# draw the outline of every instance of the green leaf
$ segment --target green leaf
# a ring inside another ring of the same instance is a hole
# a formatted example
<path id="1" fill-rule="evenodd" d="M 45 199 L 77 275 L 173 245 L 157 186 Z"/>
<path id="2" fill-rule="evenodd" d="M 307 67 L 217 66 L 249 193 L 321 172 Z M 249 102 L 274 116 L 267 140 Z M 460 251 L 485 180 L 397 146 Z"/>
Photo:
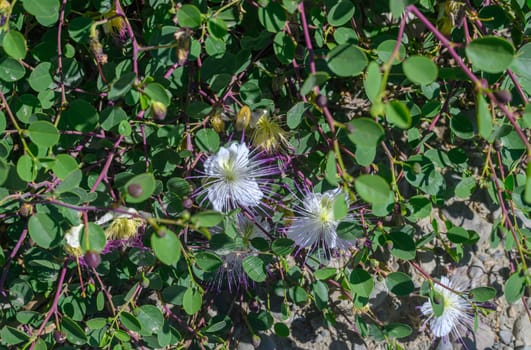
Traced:
<path id="1" fill-rule="evenodd" d="M 413 260 L 416 256 L 416 247 L 415 243 L 410 235 L 404 232 L 393 232 L 389 237 L 392 242 L 393 242 L 393 246 L 391 250 L 391 254 L 401 259 L 408 260 Z"/>
<path id="2" fill-rule="evenodd" d="M 68 32 L 70 37 L 77 43 L 88 42 L 90 35 L 90 29 L 93 23 L 93 19 L 86 17 L 76 17 L 69 21 L 68 26 Z"/>
<path id="3" fill-rule="evenodd" d="M 325 178 L 331 186 L 337 186 L 338 182 L 338 178 L 336 166 L 336 159 L 335 152 L 330 150 L 327 157 L 325 173 Z"/>
<path id="4" fill-rule="evenodd" d="M 456 186 L 455 191 L 456 196 L 463 199 L 468 199 L 474 191 L 476 188 L 476 182 L 475 178 L 471 176 L 472 177 L 466 177 L 462 178 Z"/>
<path id="5" fill-rule="evenodd" d="M 407 337 L 413 332 L 412 328 L 408 325 L 400 323 L 391 323 L 384 326 L 384 331 L 387 335 L 388 336 L 392 338 L 397 338 L 399 339 Z"/>
<path id="6" fill-rule="evenodd" d="M 396 126 L 403 129 L 407 129 L 411 127 L 412 120 L 411 115 L 409 110 L 405 104 L 399 101 L 395 100 L 385 104 L 385 112 L 387 120 Z"/>
<path id="7" fill-rule="evenodd" d="M 474 66 L 483 71 L 489 73 L 500 73 L 505 71 L 512 62 L 514 58 L 515 50 L 511 43 L 508 41 L 499 37 L 491 36 L 485 36 L 469 43 L 465 49 L 467 58 L 471 61 Z"/>
<path id="8" fill-rule="evenodd" d="M 326 280 L 330 278 L 335 276 L 337 273 L 337 269 L 335 268 L 326 268 L 326 267 L 315 271 L 314 273 L 314 277 L 317 279 L 322 280 Z"/>
<path id="9" fill-rule="evenodd" d="M 437 79 L 438 73 L 438 68 L 436 64 L 430 59 L 426 57 L 422 56 L 411 56 L 403 62 L 402 66 L 404 73 L 409 80 L 415 83 L 424 85 L 429 84 L 433 82 Z"/>
<path id="10" fill-rule="evenodd" d="M 318 280 L 313 283 L 312 288 L 312 295 L 313 293 L 315 303 L 318 309 L 321 310 L 327 306 L 329 297 L 328 293 L 328 289 L 327 284 L 319 280 Z"/>
<path id="11" fill-rule="evenodd" d="M 85 228 L 82 229 L 80 237 L 81 248 L 84 253 L 90 251 L 101 252 L 104 248 L 107 242 L 106 236 L 103 229 L 98 225 L 89 221 L 88 226 L 88 232 L 86 232 Z"/>
<path id="12" fill-rule="evenodd" d="M 378 56 L 384 63 L 389 61 L 396 45 L 396 40 L 390 39 L 392 40 L 386 40 L 379 44 L 377 48 L 377 52 Z M 392 64 L 394 65 L 399 64 L 404 58 L 406 54 L 406 50 L 403 44 L 401 42 L 400 44 L 398 53 L 398 57 L 393 60 Z M 393 2 L 393 0 L 390 1 Z"/>
<path id="13" fill-rule="evenodd" d="M 31 123 L 28 129 L 28 134 L 30 139 L 38 146 L 44 148 L 48 148 L 57 144 L 59 140 L 60 135 L 56 127 L 51 123 L 47 121 L 36 121 Z"/>
<path id="14" fill-rule="evenodd" d="M 183 27 L 196 28 L 200 26 L 202 20 L 201 13 L 197 7 L 193 5 L 189 4 L 185 4 L 178 10 L 177 15 L 177 20 L 179 25 Z"/>
<path id="15" fill-rule="evenodd" d="M 25 37 L 19 32 L 15 30 L 11 30 L 4 35 L 2 43 L 3 48 L 8 55 L 17 60 L 24 59 L 26 55 L 27 50 L 27 46 Z"/>
<path id="16" fill-rule="evenodd" d="M 531 205 L 531 162 L 528 162 L 526 170 L 526 179 L 524 192 L 524 196 L 523 198 L 526 203 L 530 205 Z M 1 184 L 1 180 L 0 182 Z"/>
<path id="17" fill-rule="evenodd" d="M 409 203 L 411 206 L 413 210 L 411 214 L 416 218 L 423 218 L 429 216 L 432 212 L 432 205 L 431 201 L 427 198 L 421 195 L 417 196 L 414 196 L 409 199 Z"/>
<path id="18" fill-rule="evenodd" d="M 75 345 L 84 345 L 87 341 L 87 337 L 83 329 L 79 325 L 79 324 L 67 316 L 63 315 L 61 319 L 62 329 L 66 334 L 67 340 L 71 343 Z"/>
<path id="19" fill-rule="evenodd" d="M 125 111 L 120 107 L 112 106 L 114 107 L 108 107 L 104 109 L 101 113 L 101 126 L 105 131 L 109 131 L 120 123 L 120 122 L 128 119 Z"/>
<path id="20" fill-rule="evenodd" d="M 136 309 L 135 310 L 136 317 L 141 325 L 142 330 L 141 334 L 143 333 L 146 335 L 152 334 L 156 334 L 161 331 L 162 331 L 164 322 L 164 317 L 162 313 L 158 307 L 154 305 L 149 304 L 145 304 Z"/>
<path id="21" fill-rule="evenodd" d="M 467 244 L 472 244 L 476 242 L 479 237 L 476 232 L 466 230 L 463 228 L 459 226 L 454 226 L 448 230 L 447 235 L 448 239 L 452 242 L 458 244 L 464 243 Z"/>
<path id="22" fill-rule="evenodd" d="M 275 323 L 274 326 L 274 330 L 276 335 L 282 337 L 288 337 L 290 333 L 288 326 L 287 326 L 283 323 Z"/>
<path id="23" fill-rule="evenodd" d="M 179 239 L 175 233 L 165 228 L 162 228 L 163 232 L 159 233 L 159 234 L 155 233 L 151 236 L 151 245 L 153 249 L 155 254 L 159 260 L 165 264 L 169 265 L 173 265 L 180 259 L 181 253 L 181 243 Z M 160 234 L 163 236 L 158 236 Z"/>
<path id="24" fill-rule="evenodd" d="M 30 156 L 24 154 L 17 160 L 16 171 L 19 176 L 23 181 L 30 182 L 34 181 L 37 175 L 37 171 L 36 166 L 33 160 Z"/>
<path id="25" fill-rule="evenodd" d="M 376 147 L 379 143 L 381 139 L 384 135 L 384 128 L 372 119 L 364 117 L 361 118 L 357 118 L 349 122 L 351 132 L 348 135 L 349 139 L 358 146 L 364 146 Z"/>
<path id="26" fill-rule="evenodd" d="M 59 234 L 60 233 L 60 229 L 57 225 L 56 221 L 51 218 L 51 217 L 44 213 L 38 213 L 32 216 L 31 216 L 28 222 L 28 231 L 33 241 L 38 245 L 44 248 L 49 248 L 59 242 L 60 237 Z"/>
<path id="27" fill-rule="evenodd" d="M 198 148 L 203 151 L 212 153 L 217 152 L 220 146 L 220 138 L 218 134 L 215 130 L 208 128 L 202 129 L 197 132 L 194 141 Z"/>
<path id="28" fill-rule="evenodd" d="M 264 310 L 257 313 L 252 312 L 248 314 L 248 316 L 249 322 L 253 330 L 265 331 L 269 329 L 273 326 L 274 320 L 270 312 Z"/>
<path id="29" fill-rule="evenodd" d="M 223 19 L 219 18 L 210 18 L 207 24 L 207 28 L 209 33 L 214 37 L 219 39 L 223 39 L 223 37 L 227 34 L 228 30 L 226 22 Z"/>
<path id="30" fill-rule="evenodd" d="M 13 82 L 17 81 L 22 78 L 25 74 L 25 68 L 18 61 L 13 59 L 9 57 L 5 57 L 0 63 L 0 79 L 6 82 Z"/>
<path id="31" fill-rule="evenodd" d="M 393 18 L 398 19 L 401 17 L 405 10 L 408 5 L 415 3 L 415 0 L 389 0 L 389 8 L 393 17 Z"/>
<path id="32" fill-rule="evenodd" d="M 59 194 L 62 193 L 70 191 L 78 187 L 82 179 L 83 175 L 80 169 L 75 169 L 68 174 L 60 184 L 56 187 L 55 192 Z"/>
<path id="33" fill-rule="evenodd" d="M 491 134 L 493 129 L 493 125 L 492 116 L 490 112 L 489 107 L 487 102 L 481 93 L 478 93 L 476 102 L 477 108 L 477 117 L 478 131 L 479 135 L 486 139 L 488 139 Z"/>
<path id="34" fill-rule="evenodd" d="M 357 46 L 348 43 L 337 46 L 329 52 L 326 58 L 327 60 L 328 66 L 332 72 L 341 77 L 352 77 L 361 74 L 369 62 L 364 52 Z"/>
<path id="35" fill-rule="evenodd" d="M 468 117 L 463 114 L 458 114 L 451 117 L 450 124 L 451 130 L 459 137 L 466 140 L 473 138 L 474 134 L 474 128 L 471 122 Z"/>
<path id="36" fill-rule="evenodd" d="M 28 340 L 29 337 L 23 332 L 22 332 L 15 328 L 5 325 L 0 331 L 0 339 L 1 339 L 3 340 L 1 341 L 7 345 L 16 345 Z"/>
<path id="37" fill-rule="evenodd" d="M 26 11 L 35 16 L 38 22 L 44 26 L 49 26 L 53 24 L 58 21 L 60 7 L 59 0 L 23 0 L 23 6 Z"/>
<path id="38" fill-rule="evenodd" d="M 143 173 L 135 176 L 128 181 L 125 185 L 125 200 L 130 203 L 139 203 L 144 201 L 150 197 L 153 193 L 155 191 L 156 185 L 155 179 L 152 173 Z"/>
<path id="39" fill-rule="evenodd" d="M 275 2 L 269 2 L 266 7 L 262 7 L 258 8 L 258 18 L 260 22 L 265 28 L 268 32 L 276 33 L 280 31 L 284 28 L 286 20 L 286 14 L 284 10 L 281 5 Z"/>
<path id="40" fill-rule="evenodd" d="M 209 272 L 216 271 L 221 265 L 223 263 L 221 259 L 216 255 L 212 253 L 202 251 L 197 253 L 194 257 L 197 264 L 202 270 Z"/>
<path id="41" fill-rule="evenodd" d="M 413 282 L 410 276 L 404 273 L 400 272 L 391 272 L 386 278 L 386 284 L 388 289 L 392 292 L 398 296 L 406 296 L 413 292 L 415 287 Z"/>
<path id="42" fill-rule="evenodd" d="M 353 300 L 355 305 L 360 307 L 365 305 L 368 303 L 369 297 L 374 287 L 374 282 L 370 274 L 366 271 L 360 268 L 356 268 L 350 273 L 349 280 L 353 294 Z"/>
<path id="43" fill-rule="evenodd" d="M 133 84 L 136 78 L 136 74 L 133 72 L 128 72 L 123 74 L 112 84 L 109 92 L 107 96 L 109 100 L 116 100 L 124 96 L 130 91 Z"/>
<path id="44" fill-rule="evenodd" d="M 10 167 L 9 165 L 4 159 L 0 158 L 0 186 L 2 186 L 6 180 L 9 174 Z"/>
<path id="45" fill-rule="evenodd" d="M 186 313 L 190 315 L 194 315 L 196 313 L 201 309 L 202 301 L 202 295 L 197 289 L 193 287 L 189 287 L 184 294 L 183 299 L 183 307 Z"/>
<path id="46" fill-rule="evenodd" d="M 301 95 L 306 95 L 310 93 L 314 87 L 319 86 L 320 86 L 330 79 L 330 77 L 328 73 L 324 72 L 317 72 L 309 75 L 306 79 L 301 87 L 300 92 Z"/>
<path id="47" fill-rule="evenodd" d="M 222 213 L 216 211 L 210 210 L 205 210 L 194 215 L 191 219 L 192 222 L 199 227 L 212 227 L 216 226 L 222 222 L 224 217 Z"/>
<path id="48" fill-rule="evenodd" d="M 294 241 L 290 239 L 286 238 L 279 238 L 274 240 L 271 246 L 271 249 L 273 253 L 279 256 L 286 256 L 290 254 L 294 249 Z"/>
<path id="49" fill-rule="evenodd" d="M 524 276 L 523 276 L 517 271 L 512 274 L 507 280 L 505 284 L 504 291 L 505 296 L 508 303 L 513 304 L 517 302 L 523 295 L 525 291 L 526 285 L 526 280 Z"/>
<path id="50" fill-rule="evenodd" d="M 50 62 L 43 62 L 39 63 L 31 73 L 29 77 L 28 82 L 31 88 L 36 91 L 39 92 L 45 91 L 50 88 L 53 82 L 52 76 L 50 72 L 52 66 Z"/>
<path id="51" fill-rule="evenodd" d="M 484 302 L 486 302 L 492 299 L 496 296 L 496 289 L 489 287 L 478 287 L 469 291 L 469 295 L 474 301 L 479 303 Z"/>
<path id="52" fill-rule="evenodd" d="M 382 79 L 382 75 L 380 71 L 380 67 L 375 61 L 371 61 L 367 68 L 365 77 L 363 81 L 364 86 L 366 94 L 370 101 L 374 103 L 380 92 Z"/>
<path id="53" fill-rule="evenodd" d="M 302 120 L 303 116 L 303 115 L 306 111 L 308 107 L 306 106 L 304 102 L 298 102 L 292 107 L 288 111 L 286 115 L 286 122 L 288 127 L 293 130 L 299 126 Z"/>
<path id="54" fill-rule="evenodd" d="M 124 327 L 134 332 L 138 332 L 140 331 L 142 327 L 140 321 L 133 315 L 132 314 L 125 311 L 121 311 L 123 312 L 120 315 L 120 320 Z"/>
<path id="55" fill-rule="evenodd" d="M 85 100 L 81 99 L 77 99 L 71 102 L 67 110 L 63 112 L 63 118 L 67 124 L 75 130 L 85 132 L 92 132 L 96 127 L 98 123 L 99 119 L 99 115 L 97 111 L 92 104 Z"/>
<path id="56" fill-rule="evenodd" d="M 345 197 L 342 192 L 336 198 L 333 205 L 334 219 L 338 221 L 339 221 L 346 217 L 349 209 L 348 204 Z"/>
<path id="57" fill-rule="evenodd" d="M 287 34 L 280 30 L 275 36 L 273 42 L 273 48 L 276 56 L 282 64 L 289 64 L 293 60 L 295 56 L 296 44 L 291 36 Z"/>
<path id="58" fill-rule="evenodd" d="M 377 175 L 371 175 L 365 174 L 358 177 L 355 182 L 355 186 L 356 190 L 360 196 L 363 200 L 372 204 L 388 203 L 390 194 L 392 194 L 388 183 L 381 176 Z"/>
<path id="59" fill-rule="evenodd" d="M 353 16 L 355 12 L 355 8 L 353 3 L 349 0 L 340 0 L 334 4 L 330 9 L 328 13 L 327 18 L 329 24 L 336 27 L 341 26 L 349 21 Z"/>
<path id="60" fill-rule="evenodd" d="M 149 83 L 145 88 L 143 92 L 153 101 L 157 101 L 161 103 L 166 107 L 170 105 L 171 101 L 171 94 L 161 84 L 157 83 Z"/>
<path id="61" fill-rule="evenodd" d="M 264 282 L 267 276 L 265 270 L 265 263 L 261 258 L 257 256 L 251 255 L 243 259 L 242 265 L 245 272 L 253 281 L 260 282 Z"/>

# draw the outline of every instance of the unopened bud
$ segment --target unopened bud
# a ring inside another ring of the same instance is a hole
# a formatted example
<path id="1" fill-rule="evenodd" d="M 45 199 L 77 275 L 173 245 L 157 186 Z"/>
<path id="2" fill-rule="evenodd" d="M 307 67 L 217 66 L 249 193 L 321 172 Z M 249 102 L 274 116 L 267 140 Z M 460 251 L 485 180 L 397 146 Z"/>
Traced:
<path id="1" fill-rule="evenodd" d="M 101 257 L 99 253 L 94 251 L 89 251 L 85 254 L 84 259 L 85 261 L 89 267 L 91 267 L 96 268 L 101 262 Z"/>
<path id="2" fill-rule="evenodd" d="M 167 112 L 167 107 L 162 103 L 158 101 L 153 101 L 151 105 L 153 116 L 155 119 L 160 120 L 164 120 L 166 116 Z"/>
<path id="3" fill-rule="evenodd" d="M 19 210 L 20 215 L 24 217 L 28 217 L 32 215 L 33 213 L 33 207 L 32 205 L 28 203 L 23 203 L 25 204 L 22 204 Z"/>
<path id="4" fill-rule="evenodd" d="M 236 117 L 236 129 L 239 131 L 245 130 L 249 124 L 251 119 L 251 112 L 249 107 L 247 106 L 243 106 L 238 113 Z"/>
<path id="5" fill-rule="evenodd" d="M 499 102 L 505 104 L 510 103 L 512 99 L 512 96 L 510 92 L 506 90 L 496 90 L 498 91 L 494 91 L 494 95 Z"/>
<path id="6" fill-rule="evenodd" d="M 57 343 L 61 344 L 65 342 L 66 340 L 66 333 L 65 333 L 61 331 L 57 331 L 57 329 L 54 333 L 54 339 Z"/>
<path id="7" fill-rule="evenodd" d="M 225 123 L 220 114 L 219 111 L 217 111 L 213 113 L 210 118 L 210 122 L 214 130 L 218 133 L 220 133 L 224 131 L 225 129 Z"/>
<path id="8" fill-rule="evenodd" d="M 260 346 L 261 340 L 261 339 L 258 335 L 254 334 L 252 337 L 252 343 L 255 348 L 258 348 Z"/>
<path id="9" fill-rule="evenodd" d="M 189 209 L 193 206 L 193 201 L 189 198 L 187 197 L 183 199 L 182 203 L 184 208 Z"/>
<path id="10" fill-rule="evenodd" d="M 138 184 L 132 184 L 127 187 L 128 194 L 135 198 L 136 198 L 140 197 L 143 193 L 143 187 Z"/>
<path id="11" fill-rule="evenodd" d="M 327 104 L 327 97 L 321 94 L 317 96 L 316 100 L 316 104 L 320 107 L 325 107 Z"/>

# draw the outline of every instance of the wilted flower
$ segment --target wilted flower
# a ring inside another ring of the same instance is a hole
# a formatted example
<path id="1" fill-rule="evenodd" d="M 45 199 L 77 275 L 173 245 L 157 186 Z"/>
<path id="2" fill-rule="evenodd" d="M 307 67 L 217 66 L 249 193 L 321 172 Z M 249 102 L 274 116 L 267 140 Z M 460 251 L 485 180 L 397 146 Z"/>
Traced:
<path id="1" fill-rule="evenodd" d="M 440 281 L 443 285 L 448 286 L 452 291 L 437 284 L 434 285 L 434 290 L 436 293 L 435 301 L 442 306 L 442 313 L 436 315 L 431 301 L 425 302 L 420 309 L 423 315 L 428 316 L 427 322 L 429 322 L 430 328 L 434 336 L 447 338 L 451 333 L 456 339 L 460 339 L 463 333 L 470 329 L 473 319 L 471 314 L 472 308 L 468 299 L 463 295 L 457 293 L 465 291 L 460 284 L 445 277 L 441 277 Z"/>
<path id="2" fill-rule="evenodd" d="M 143 223 L 142 219 L 132 216 L 139 212 L 132 208 L 127 208 L 126 211 L 130 214 L 110 212 L 106 214 L 96 221 L 96 224 L 103 225 L 110 222 L 109 226 L 105 230 L 105 234 L 108 240 L 127 240 L 135 236 L 136 236 L 138 229 Z"/>
<path id="3" fill-rule="evenodd" d="M 252 137 L 252 145 L 263 149 L 268 153 L 270 153 L 283 150 L 289 146 L 288 138 L 288 133 L 281 127 L 277 119 L 270 116 L 269 112 L 263 110 L 253 114 L 250 125 L 253 130 Z"/>
<path id="4" fill-rule="evenodd" d="M 121 41 L 125 41 L 127 36 L 127 32 L 125 20 L 121 16 L 117 15 L 116 9 L 112 9 L 103 16 L 108 20 L 103 25 L 104 32 L 107 34 L 111 34 L 118 37 Z"/>
<path id="5" fill-rule="evenodd" d="M 65 250 L 68 254 L 73 256 L 78 257 L 82 255 L 80 240 L 81 235 L 84 225 L 80 223 L 80 225 L 73 226 L 66 232 L 65 237 Z"/>
<path id="6" fill-rule="evenodd" d="M 322 193 L 308 192 L 300 204 L 293 210 L 298 214 L 293 220 L 287 231 L 287 237 L 293 240 L 296 244 L 302 248 L 309 248 L 322 247 L 327 250 L 338 248 L 341 249 L 348 249 L 352 244 L 352 242 L 338 237 L 337 230 L 340 220 L 335 219 L 334 208 L 334 204 L 341 196 L 346 196 L 339 188 Z"/>
<path id="7" fill-rule="evenodd" d="M 249 107 L 247 106 L 243 106 L 239 111 L 236 116 L 235 122 L 236 130 L 240 131 L 245 130 L 248 126 L 251 120 L 251 112 Z"/>
<path id="8" fill-rule="evenodd" d="M 249 208 L 258 206 L 264 196 L 265 177 L 271 175 L 277 171 L 271 166 L 267 165 L 268 159 L 260 159 L 248 149 L 244 143 L 233 143 L 227 148 L 222 146 L 217 153 L 207 158 L 204 164 L 204 171 L 206 179 L 205 186 L 197 195 L 207 194 L 208 200 L 212 203 L 215 210 L 222 212 L 227 212 L 238 207 Z"/>

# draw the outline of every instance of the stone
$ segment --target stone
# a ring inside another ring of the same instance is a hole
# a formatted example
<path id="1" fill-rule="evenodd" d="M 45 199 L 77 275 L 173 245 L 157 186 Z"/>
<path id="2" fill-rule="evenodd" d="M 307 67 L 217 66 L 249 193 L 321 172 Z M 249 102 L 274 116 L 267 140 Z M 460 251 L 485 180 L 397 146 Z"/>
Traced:
<path id="1" fill-rule="evenodd" d="M 508 345 L 511 343 L 512 337 L 512 332 L 511 332 L 508 330 L 501 330 L 499 333 L 500 340 L 505 344 Z"/>
<path id="2" fill-rule="evenodd" d="M 515 347 L 527 346 L 531 347 L 531 323 L 528 316 L 526 312 L 522 312 L 516 320 L 514 324 L 513 333 L 515 337 Z"/>

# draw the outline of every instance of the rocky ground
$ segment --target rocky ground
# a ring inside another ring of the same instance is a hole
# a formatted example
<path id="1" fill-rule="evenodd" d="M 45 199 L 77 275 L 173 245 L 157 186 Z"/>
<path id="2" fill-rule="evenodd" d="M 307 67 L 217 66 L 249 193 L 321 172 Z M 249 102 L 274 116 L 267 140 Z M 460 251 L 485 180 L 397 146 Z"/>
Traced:
<path id="1" fill-rule="evenodd" d="M 489 240 L 492 228 L 492 220 L 501 214 L 499 210 L 482 203 L 489 203 L 488 198 L 475 198 L 469 201 L 450 200 L 443 210 L 435 210 L 431 216 L 442 223 L 444 217 L 454 224 L 470 230 L 475 230 L 480 236 L 480 240 L 466 252 L 465 256 L 457 266 L 432 253 L 420 254 L 421 267 L 434 276 L 449 275 L 456 275 L 467 281 L 469 288 L 481 286 L 491 286 L 497 290 L 497 297 L 492 303 L 492 313 L 481 316 L 477 332 L 464 335 L 463 341 L 450 344 L 443 344 L 430 336 L 428 329 L 422 330 L 423 321 L 418 307 L 427 299 L 418 297 L 398 298 L 387 293 L 385 283 L 377 282 L 369 303 L 371 312 L 383 322 L 399 321 L 409 324 L 414 330 L 412 335 L 399 343 L 405 349 L 436 349 L 443 350 L 456 349 L 507 350 L 512 349 L 531 350 L 531 324 L 521 300 L 512 305 L 508 304 L 503 294 L 503 285 L 509 274 L 509 262 L 501 245 L 492 249 Z M 261 342 L 257 349 L 263 350 L 284 349 L 319 349 L 342 350 L 386 349 L 386 344 L 368 339 L 361 339 L 354 331 L 350 321 L 340 314 L 335 328 L 327 328 L 319 312 L 308 308 L 303 308 L 296 311 L 291 319 L 287 321 L 290 331 L 289 338 L 281 338 L 270 332 L 260 334 Z M 235 339 L 240 338 L 237 350 L 255 349 L 243 328 L 235 335 Z M 338 308 L 344 315 L 351 316 L 353 311 L 348 302 L 339 300 Z M 419 229 L 432 230 L 430 223 L 431 219 L 419 222 Z M 521 217 L 521 227 L 531 227 L 531 220 Z M 417 288 L 422 282 L 422 277 L 413 274 Z"/>

